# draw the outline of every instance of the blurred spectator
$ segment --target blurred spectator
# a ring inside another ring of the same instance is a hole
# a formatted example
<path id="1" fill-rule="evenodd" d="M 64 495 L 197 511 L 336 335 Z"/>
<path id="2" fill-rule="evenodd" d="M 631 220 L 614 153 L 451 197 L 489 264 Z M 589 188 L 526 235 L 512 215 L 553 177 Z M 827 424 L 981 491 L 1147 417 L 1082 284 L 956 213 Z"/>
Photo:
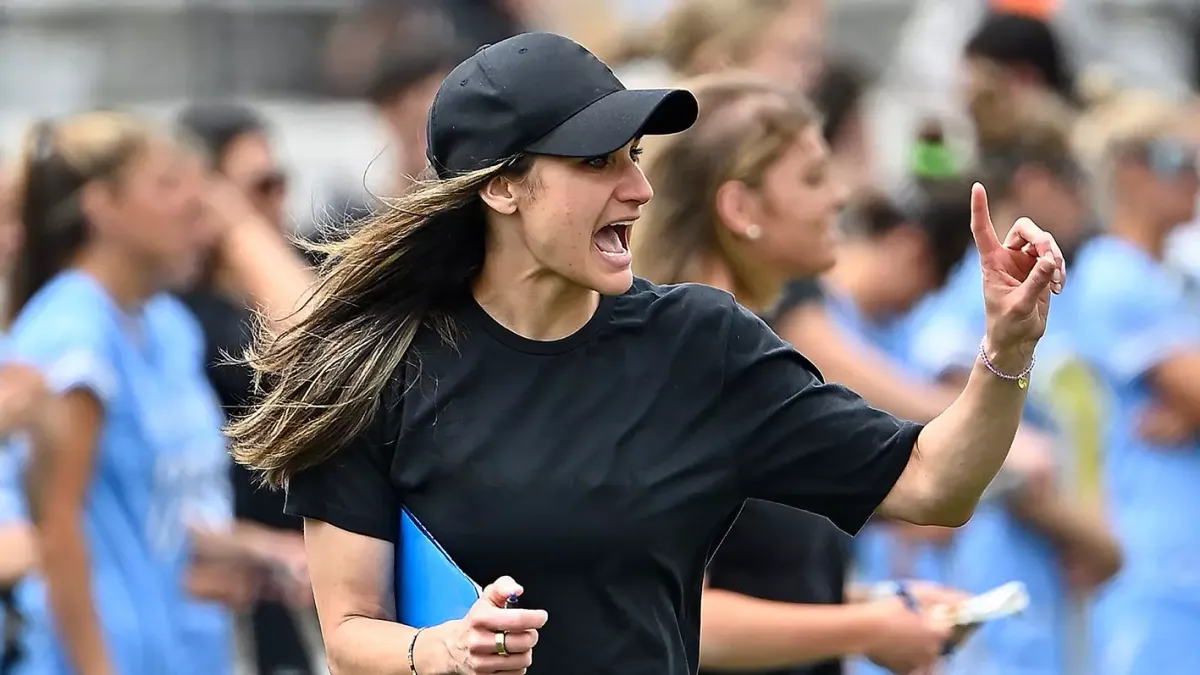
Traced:
<path id="1" fill-rule="evenodd" d="M 55 434 L 37 440 L 31 462 L 36 480 L 28 481 L 32 516 L 38 525 L 44 585 L 25 582 L 17 591 L 29 616 L 24 667 L 30 672 L 178 673 L 181 659 L 191 667 L 217 674 L 228 670 L 228 627 L 215 607 L 202 635 L 183 589 L 189 550 L 201 554 L 207 547 L 190 541 L 189 527 L 219 537 L 228 523 L 226 462 L 220 413 L 200 372 L 201 337 L 185 307 L 159 292 L 198 273 L 202 249 L 213 237 L 201 224 L 200 196 L 183 154 L 163 134 L 139 120 L 117 113 L 91 113 L 35 126 L 27 142 L 20 180 L 20 204 L 24 244 L 10 290 L 10 311 L 17 313 L 11 332 L 12 356 L 42 368 L 58 396 L 52 406 L 59 420 Z"/>
<path id="2" fill-rule="evenodd" d="M 466 56 L 460 44 L 439 39 L 431 40 L 413 39 L 406 47 L 391 54 L 383 63 L 369 85 L 367 95 L 385 127 L 391 146 L 396 174 L 390 196 L 402 194 L 408 190 L 413 179 L 422 177 L 428 164 L 426 157 L 426 120 L 436 90 L 450 70 Z"/>
<path id="3" fill-rule="evenodd" d="M 1106 232 L 1081 248 L 1071 276 L 1076 296 L 1070 321 L 1080 350 L 1108 390 L 1110 403 L 1105 429 L 1104 502 L 1126 554 L 1127 565 L 1097 602 L 1094 609 L 1092 671 L 1100 674 L 1197 672 L 1200 662 L 1193 643 L 1200 630 L 1200 529 L 1175 522 L 1173 514 L 1194 512 L 1200 505 L 1200 435 L 1200 300 L 1195 283 L 1163 262 L 1167 234 L 1194 216 L 1200 187 L 1198 147 L 1187 139 L 1190 123 L 1180 105 L 1144 92 L 1106 92 L 1095 101 L 1077 131 L 1077 142 L 1089 167 L 1096 171 L 1098 192 L 1105 195 Z"/>
<path id="4" fill-rule="evenodd" d="M 872 79 L 865 69 L 849 59 L 832 59 L 823 70 L 812 91 L 812 98 L 822 117 L 822 134 L 830 148 L 834 178 L 847 187 L 852 195 L 857 194 L 875 175 L 872 152 L 873 144 L 866 121 L 865 98 Z"/>
<path id="5" fill-rule="evenodd" d="M 625 43 L 608 61 L 616 66 L 629 64 L 636 79 L 639 75 L 635 62 L 659 63 L 667 69 L 666 73 L 646 73 L 643 77 L 660 80 L 672 77 L 687 77 L 733 68 L 749 70 L 807 91 L 815 83 L 823 64 L 825 25 L 825 9 L 823 0 L 679 0 L 658 23 L 637 29 L 628 35 Z"/>
<path id="6" fill-rule="evenodd" d="M 1024 13 L 1009 13 L 998 12 L 987 15 L 969 39 L 964 52 L 969 70 L 990 65 L 1000 66 L 1003 73 L 1003 86 L 1014 93 L 1027 90 L 1050 91 L 1067 101 L 1076 102 L 1075 73 L 1068 61 L 1067 51 L 1054 28 L 1047 19 Z"/>
<path id="7" fill-rule="evenodd" d="M 254 110 L 237 104 L 194 105 L 181 113 L 178 122 L 183 131 L 201 145 L 210 168 L 225 178 L 269 226 L 282 232 L 286 174 L 277 166 L 264 122 Z M 252 371 L 246 364 L 229 362 L 229 356 L 240 357 L 250 345 L 252 312 L 221 266 L 218 256 L 209 256 L 199 282 L 180 296 L 198 319 L 204 334 L 206 366 L 209 379 L 227 415 L 241 414 L 253 397 Z M 305 643 L 301 614 L 294 615 L 283 601 L 262 598 L 250 608 L 250 642 L 254 647 L 254 660 L 258 673 L 309 673 L 311 647 Z M 258 487 L 254 476 L 242 466 L 230 463 L 235 516 L 267 528 L 257 534 L 281 556 L 290 553 L 297 562 L 303 557 L 302 522 L 283 513 L 283 494 Z"/>
<path id="8" fill-rule="evenodd" d="M 651 148 L 646 173 L 658 192 L 635 231 L 637 273 L 659 283 L 701 282 L 731 291 L 743 305 L 761 314 L 770 313 L 791 276 L 816 274 L 834 264 L 835 218 L 845 199 L 845 190 L 830 173 L 816 113 L 796 90 L 745 74 L 727 73 L 689 83 L 700 101 L 701 117 L 694 127 Z M 707 672 L 763 672 L 820 675 L 842 673 L 841 656 L 863 653 L 904 673 L 934 661 L 945 634 L 894 598 L 864 605 L 847 605 L 848 537 L 823 518 L 754 499 L 747 502 L 710 564 L 702 610 L 701 667 Z"/>
<path id="9" fill-rule="evenodd" d="M 1055 454 L 1056 443 L 1049 439 L 1041 443 L 1015 445 L 1006 467 L 1007 482 L 979 506 L 971 521 L 957 534 L 951 561 L 954 584 L 978 593 L 1015 579 L 1026 584 L 1032 605 L 1021 617 L 983 627 L 955 662 L 964 673 L 982 672 L 986 667 L 1001 672 L 1066 673 L 1065 634 L 1069 602 L 1074 592 L 1087 592 L 1113 575 L 1120 566 L 1120 551 L 1104 522 L 1058 487 L 1063 460 Z M 1054 236 L 1068 257 L 1085 235 L 1088 212 L 1083 177 L 1074 158 L 1070 140 L 1073 116 L 1053 92 L 1014 89 L 1007 75 L 992 63 L 978 68 L 968 107 L 978 136 L 978 172 L 988 188 L 993 221 L 1002 240 L 1018 217 L 1029 217 Z M 913 318 L 909 360 L 926 375 L 958 388 L 964 385 L 976 364 L 985 325 L 983 304 L 977 293 L 982 280 L 977 250 L 972 249 L 956 267 L 946 287 L 926 303 Z M 1073 294 L 1070 284 L 1058 298 L 1038 351 L 1038 367 L 1031 375 L 1038 383 L 1051 377 L 1057 362 L 1055 345 L 1071 343 L 1064 319 Z M 1043 403 L 1031 397 L 1025 408 L 1025 426 L 1050 432 L 1052 419 Z"/>

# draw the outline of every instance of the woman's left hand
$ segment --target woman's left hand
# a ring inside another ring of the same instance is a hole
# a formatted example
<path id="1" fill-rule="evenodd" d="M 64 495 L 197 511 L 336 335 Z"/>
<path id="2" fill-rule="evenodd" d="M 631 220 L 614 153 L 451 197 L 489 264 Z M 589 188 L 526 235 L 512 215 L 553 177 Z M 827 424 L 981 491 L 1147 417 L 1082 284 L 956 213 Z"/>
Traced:
<path id="1" fill-rule="evenodd" d="M 1066 279 L 1065 262 L 1061 251 L 1054 238 L 1027 218 L 1019 218 L 1009 231 L 1003 243 L 998 238 L 990 216 L 986 192 L 978 182 L 972 188 L 972 231 L 979 254 L 982 271 L 986 319 L 986 340 L 989 354 L 996 366 L 1008 372 L 1019 372 L 1027 366 L 1037 343 L 1044 333 L 1049 310 L 1050 294 L 1061 292 Z"/>

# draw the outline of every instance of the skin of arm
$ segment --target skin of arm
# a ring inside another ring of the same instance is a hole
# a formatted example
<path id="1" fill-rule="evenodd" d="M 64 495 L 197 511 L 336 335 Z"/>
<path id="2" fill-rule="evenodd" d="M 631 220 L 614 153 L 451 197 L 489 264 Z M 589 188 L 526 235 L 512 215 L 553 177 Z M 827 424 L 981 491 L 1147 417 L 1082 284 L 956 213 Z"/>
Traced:
<path id="1" fill-rule="evenodd" d="M 50 405 L 61 408 L 59 418 L 67 421 L 51 439 L 42 434 L 34 447 L 40 462 L 44 462 L 44 489 L 40 489 L 39 534 L 38 547 L 42 554 L 42 572 L 46 582 L 52 615 L 76 671 L 85 675 L 109 675 L 113 673 L 92 599 L 89 552 L 82 524 L 84 504 L 92 475 L 97 443 L 104 415 L 101 403 L 87 390 L 72 390 Z"/>
<path id="2" fill-rule="evenodd" d="M 223 233 L 217 249 L 222 271 L 231 281 L 272 323 L 276 329 L 284 329 L 302 319 L 306 311 L 306 301 L 312 290 L 316 276 L 276 227 L 257 212 L 236 187 L 223 178 L 214 179 L 209 200 L 210 209 L 219 223 Z"/>
<path id="3" fill-rule="evenodd" d="M 305 519 L 305 541 L 311 578 L 331 675 L 386 675 L 409 672 L 407 648 L 416 629 L 395 622 L 396 610 L 393 591 L 394 576 L 394 546 L 390 543 L 351 533 L 322 522 Z M 446 657 L 437 650 L 435 640 L 419 640 L 414 651 L 416 672 L 432 675 L 450 673 Z"/>
<path id="4" fill-rule="evenodd" d="M 924 384 L 905 377 L 884 354 L 868 345 L 856 340 L 839 328 L 819 302 L 809 302 L 789 312 L 780 323 L 780 335 L 813 361 L 829 380 L 838 382 L 857 392 L 872 405 L 905 419 L 927 423 L 942 413 L 956 399 L 957 391 L 945 386 Z"/>
<path id="5" fill-rule="evenodd" d="M 1189 421 L 1194 428 L 1200 429 L 1200 351 L 1187 351 L 1178 353 L 1168 358 L 1150 371 L 1148 380 L 1154 390 L 1169 408 Z"/>
<path id="6" fill-rule="evenodd" d="M 701 620 L 701 664 L 706 669 L 721 670 L 773 669 L 850 654 L 869 652 L 884 623 L 878 609 L 868 604 L 829 605 L 788 603 L 764 600 L 721 589 L 705 588 L 703 598 Z"/>
<path id="7" fill-rule="evenodd" d="M 28 524 L 22 521 L 16 521 L 0 526 L 0 563 L 0 587 L 10 586 L 33 569 L 37 563 L 35 532 Z"/>
<path id="8" fill-rule="evenodd" d="M 1122 554 L 1119 544 L 1101 515 L 1081 504 L 1073 503 L 1055 489 L 1055 478 L 1051 462 L 1038 462 L 1032 467 L 1013 466 L 1023 474 L 1023 487 L 1007 497 L 1009 511 L 1027 525 L 1047 538 L 1063 557 L 1071 561 L 1080 585 L 1093 588 L 1117 573 L 1122 565 Z M 943 379 L 948 386 L 964 385 L 969 375 L 961 370 L 948 372 Z"/>
<path id="9" fill-rule="evenodd" d="M 907 466 L 877 511 L 883 516 L 916 524 L 956 527 L 966 524 L 984 491 L 1004 463 L 1017 430 L 1027 393 L 1013 382 L 994 376 L 978 359 L 960 396 L 944 412 L 929 423 L 920 433 Z M 993 353 L 988 356 L 994 365 L 1003 372 L 1019 372 L 1032 359 L 1032 347 L 1010 353 Z"/>

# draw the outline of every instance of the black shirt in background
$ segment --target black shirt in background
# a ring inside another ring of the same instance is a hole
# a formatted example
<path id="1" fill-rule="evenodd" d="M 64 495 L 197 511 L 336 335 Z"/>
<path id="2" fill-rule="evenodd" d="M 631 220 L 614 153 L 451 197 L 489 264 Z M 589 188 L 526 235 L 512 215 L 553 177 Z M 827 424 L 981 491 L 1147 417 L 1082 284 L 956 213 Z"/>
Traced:
<path id="1" fill-rule="evenodd" d="M 843 387 L 822 383 L 814 367 L 724 292 L 697 285 L 661 287 L 637 279 L 628 293 L 603 297 L 593 318 L 575 334 L 557 341 L 530 341 L 505 329 L 468 298 L 452 315 L 460 330 L 455 346 L 446 345 L 431 331 L 421 331 L 414 345 L 415 360 L 397 372 L 369 429 L 337 456 L 291 479 L 287 511 L 380 540 L 396 541 L 401 506 L 411 511 L 469 576 L 483 585 L 509 574 L 525 587 L 522 605 L 549 611 L 529 674 L 682 675 L 696 672 L 699 644 L 699 607 L 706 563 L 746 498 L 759 498 L 822 514 L 850 533 L 862 527 L 902 473 L 920 427 L 875 410 Z"/>
<path id="2" fill-rule="evenodd" d="M 849 569 L 851 538 L 825 518 L 777 504 L 749 499 L 710 564 L 707 573 L 709 586 L 765 600 L 809 604 L 841 604 L 845 602 L 844 588 Z M 779 316 L 810 302 L 822 302 L 823 293 L 819 283 L 810 277 L 790 282 L 774 313 Z M 751 671 L 756 675 L 841 675 L 844 669 L 841 658 L 774 671 Z M 738 675 L 736 671 L 718 671 Z"/>

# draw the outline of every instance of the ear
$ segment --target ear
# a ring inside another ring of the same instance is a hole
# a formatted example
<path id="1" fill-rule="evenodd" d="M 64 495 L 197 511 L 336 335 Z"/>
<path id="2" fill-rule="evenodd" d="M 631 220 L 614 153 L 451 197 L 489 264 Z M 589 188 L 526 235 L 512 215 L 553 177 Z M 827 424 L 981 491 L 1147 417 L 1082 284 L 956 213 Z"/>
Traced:
<path id="1" fill-rule="evenodd" d="M 117 206 L 114 193 L 110 186 L 102 181 L 93 180 L 84 185 L 79 194 L 80 208 L 87 222 L 102 227 L 104 223 L 111 222 L 117 210 Z"/>
<path id="2" fill-rule="evenodd" d="M 761 219 L 761 208 L 758 202 L 758 197 L 745 183 L 735 180 L 730 180 L 720 185 L 716 191 L 714 207 L 721 223 L 733 234 L 740 238 L 744 238 L 749 227 Z"/>
<path id="3" fill-rule="evenodd" d="M 518 192 L 513 181 L 508 176 L 497 176 L 488 181 L 479 192 L 481 198 L 488 207 L 497 212 L 504 215 L 512 215 L 517 212 L 519 203 Z"/>

